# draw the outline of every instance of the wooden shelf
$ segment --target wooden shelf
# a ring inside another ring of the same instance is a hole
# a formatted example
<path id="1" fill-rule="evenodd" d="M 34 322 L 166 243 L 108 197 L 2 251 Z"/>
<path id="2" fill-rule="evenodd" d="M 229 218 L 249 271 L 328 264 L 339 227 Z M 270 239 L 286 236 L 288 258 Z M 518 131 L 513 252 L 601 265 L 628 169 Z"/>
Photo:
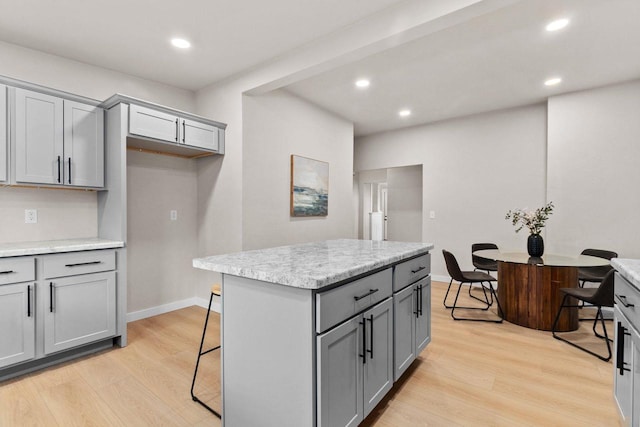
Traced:
<path id="1" fill-rule="evenodd" d="M 162 141 L 129 136 L 127 139 L 127 149 L 141 152 L 187 158 L 197 158 L 210 156 L 219 154 L 217 152 L 175 143 L 171 143 Z"/>

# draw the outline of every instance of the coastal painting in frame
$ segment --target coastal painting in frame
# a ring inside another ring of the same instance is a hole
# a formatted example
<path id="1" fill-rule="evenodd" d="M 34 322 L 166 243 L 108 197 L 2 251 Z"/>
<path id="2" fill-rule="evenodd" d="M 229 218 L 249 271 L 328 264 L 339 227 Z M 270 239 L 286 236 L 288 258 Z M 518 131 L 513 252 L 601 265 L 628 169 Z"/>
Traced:
<path id="1" fill-rule="evenodd" d="M 291 180 L 290 203 L 290 210 L 291 216 L 297 217 L 318 216 L 328 216 L 328 189 L 329 167 L 328 163 L 295 155 L 291 155 Z"/>

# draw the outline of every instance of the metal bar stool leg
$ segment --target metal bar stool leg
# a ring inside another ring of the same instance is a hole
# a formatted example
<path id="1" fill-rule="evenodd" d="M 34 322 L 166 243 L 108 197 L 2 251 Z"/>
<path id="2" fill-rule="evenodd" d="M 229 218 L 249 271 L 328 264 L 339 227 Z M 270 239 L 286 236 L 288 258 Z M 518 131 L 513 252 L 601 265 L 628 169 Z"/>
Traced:
<path id="1" fill-rule="evenodd" d="M 201 356 L 221 348 L 221 346 L 219 345 L 205 351 L 203 351 L 203 347 L 206 335 L 207 328 L 210 314 L 211 307 L 214 295 L 217 295 L 212 290 L 206 316 L 202 336 L 195 368 L 190 392 L 193 401 L 198 403 L 214 414 L 217 417 L 221 419 L 221 414 L 199 399 L 194 393 L 194 389 L 199 366 Z"/>

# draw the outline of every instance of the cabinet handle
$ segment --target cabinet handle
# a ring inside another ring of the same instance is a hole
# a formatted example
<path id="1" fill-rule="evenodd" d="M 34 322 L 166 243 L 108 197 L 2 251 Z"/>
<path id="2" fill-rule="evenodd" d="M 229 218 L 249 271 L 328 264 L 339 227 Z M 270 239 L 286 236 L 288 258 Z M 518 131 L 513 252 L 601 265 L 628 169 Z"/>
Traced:
<path id="1" fill-rule="evenodd" d="M 624 375 L 624 371 L 630 371 L 630 369 L 625 367 L 626 363 L 624 361 L 624 335 L 630 335 L 630 333 L 627 333 L 624 327 L 621 322 L 618 322 L 617 327 L 617 343 L 616 341 L 617 348 L 616 355 L 617 353 L 616 367 L 619 371 L 619 375 L 622 376 Z"/>
<path id="2" fill-rule="evenodd" d="M 57 161 L 58 175 L 57 182 L 60 183 L 61 183 L 61 160 L 60 156 L 57 156 Z"/>
<path id="3" fill-rule="evenodd" d="M 0 271 L 0 274 L 10 274 L 15 272 L 12 270 L 7 270 L 5 271 Z"/>
<path id="4" fill-rule="evenodd" d="M 422 297 L 423 285 L 419 285 L 418 288 L 418 317 L 421 317 L 423 314 L 423 299 Z"/>
<path id="5" fill-rule="evenodd" d="M 175 126 L 176 130 L 176 134 L 175 139 L 177 143 L 179 139 L 179 121 L 177 117 L 176 119 Z"/>
<path id="6" fill-rule="evenodd" d="M 30 317 L 31 317 L 31 285 L 28 285 L 28 302 L 27 306 L 28 310 L 27 316 Z"/>
<path id="7" fill-rule="evenodd" d="M 69 174 L 68 179 L 68 183 L 71 184 L 72 178 L 72 168 L 71 157 L 69 157 L 68 160 Z"/>
<path id="8" fill-rule="evenodd" d="M 413 311 L 413 314 L 415 314 L 417 318 L 418 316 L 419 318 L 419 291 L 417 287 L 416 286 L 413 290 L 416 296 L 415 307 L 415 311 Z"/>
<path id="9" fill-rule="evenodd" d="M 373 360 L 373 334 L 374 336 L 373 329 L 373 315 L 369 315 L 371 316 L 366 320 L 369 320 L 370 324 L 370 349 L 366 351 L 370 354 L 370 359 Z"/>
<path id="10" fill-rule="evenodd" d="M 186 122 L 184 119 L 182 123 L 183 127 L 182 138 L 182 142 L 185 143 L 185 141 L 186 135 L 185 137 L 186 129 Z"/>
<path id="11" fill-rule="evenodd" d="M 50 282 L 50 312 L 53 313 L 53 297 L 54 287 L 52 282 Z"/>
<path id="12" fill-rule="evenodd" d="M 364 318 L 363 321 L 358 323 L 362 326 L 363 330 L 362 337 L 362 354 L 358 354 L 360 355 L 358 356 L 363 358 L 363 364 L 366 364 L 366 322 Z"/>
<path id="13" fill-rule="evenodd" d="M 71 267 L 84 266 L 89 265 L 100 264 L 103 262 L 101 261 L 90 261 L 92 262 L 88 262 L 69 264 L 65 264 L 65 267 Z"/>
<path id="14" fill-rule="evenodd" d="M 359 301 L 360 300 L 377 292 L 378 292 L 379 289 L 371 289 L 370 291 L 365 294 L 364 294 L 360 296 L 354 296 L 355 301 Z"/>
<path id="15" fill-rule="evenodd" d="M 414 274 L 415 274 L 425 269 L 427 267 L 423 266 L 420 266 L 419 268 L 415 270 L 411 270 L 411 273 Z"/>
<path id="16" fill-rule="evenodd" d="M 626 301 L 626 296 L 624 295 L 620 295 L 616 294 L 617 299 L 622 303 L 624 307 L 628 308 L 635 307 L 635 305 Z"/>

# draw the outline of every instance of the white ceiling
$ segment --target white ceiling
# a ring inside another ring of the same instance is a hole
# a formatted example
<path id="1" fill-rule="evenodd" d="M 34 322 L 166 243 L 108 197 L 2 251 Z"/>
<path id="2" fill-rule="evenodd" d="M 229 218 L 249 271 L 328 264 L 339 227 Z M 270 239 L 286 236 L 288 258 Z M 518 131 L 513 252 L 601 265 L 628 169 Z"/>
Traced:
<path id="1" fill-rule="evenodd" d="M 286 89 L 353 122 L 357 136 L 486 111 L 543 101 L 551 95 L 640 78 L 640 0 L 483 0 L 504 7 L 400 45 L 391 43 L 393 47 L 290 85 Z M 190 0 L 179 2 L 164 0 L 111 0 L 102 2 L 82 0 L 0 0 L 0 40 L 191 90 L 199 89 L 293 52 L 299 52 L 330 36 L 340 38 L 344 30 L 370 21 L 375 29 L 382 16 L 394 16 L 391 11 L 405 10 L 404 23 L 418 4 L 436 7 L 444 2 L 425 0 Z M 544 26 L 549 20 L 564 16 L 571 18 L 571 25 L 556 33 L 545 33 Z M 179 51 L 168 43 L 174 35 L 190 39 L 194 47 L 187 51 Z M 565 79 L 561 85 L 549 89 L 541 82 L 556 74 Z M 354 88 L 354 80 L 367 76 L 371 81 L 370 89 L 364 91 Z M 404 120 L 398 117 L 397 110 L 410 107 L 412 115 Z M 463 0 L 446 0 L 462 6 Z"/>
<path id="2" fill-rule="evenodd" d="M 0 0 L 0 40 L 83 62 L 192 90 L 196 90 L 285 53 L 294 48 L 351 24 L 400 1 L 395 0 L 109 0 Z M 193 47 L 187 51 L 180 51 L 172 47 L 169 42 L 172 37 L 184 37 L 191 41 Z"/>
<path id="3" fill-rule="evenodd" d="M 315 77 L 287 86 L 288 90 L 354 122 L 356 135 L 362 135 L 460 116 L 543 101 L 551 95 L 584 89 L 632 79 L 640 78 L 640 0 L 525 0 L 396 48 L 369 57 Z M 560 17 L 571 18 L 569 27 L 554 33 L 546 32 L 544 28 L 549 21 Z M 368 77 L 372 83 L 367 90 L 356 89 L 353 82 L 360 77 Z M 558 75 L 564 79 L 560 85 L 551 88 L 543 85 L 545 78 Z M 396 114 L 402 108 L 412 109 L 412 116 L 403 119 Z"/>

